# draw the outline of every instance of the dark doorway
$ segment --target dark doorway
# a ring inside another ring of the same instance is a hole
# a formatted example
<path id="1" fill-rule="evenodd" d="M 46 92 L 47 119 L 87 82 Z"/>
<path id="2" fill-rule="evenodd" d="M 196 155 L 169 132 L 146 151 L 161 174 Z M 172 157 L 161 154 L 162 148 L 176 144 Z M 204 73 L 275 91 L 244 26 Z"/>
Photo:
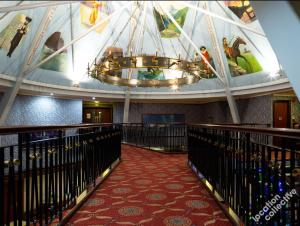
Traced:
<path id="1" fill-rule="evenodd" d="M 273 127 L 276 128 L 290 128 L 290 101 L 288 100 L 281 100 L 277 101 L 274 101 L 273 104 Z"/>
<path id="2" fill-rule="evenodd" d="M 276 128 L 290 128 L 291 117 L 290 108 L 290 101 L 288 100 L 279 100 L 273 102 L 273 127 Z M 284 141 L 283 139 L 278 137 L 274 137 L 273 140 L 273 144 L 276 146 L 282 146 L 284 145 Z"/>
<path id="3" fill-rule="evenodd" d="M 110 103 L 105 103 L 97 101 L 84 101 L 83 104 L 83 123 L 112 123 L 113 121 L 113 105 Z"/>
<path id="4" fill-rule="evenodd" d="M 106 108 L 97 107 L 93 108 L 84 108 L 83 111 L 83 123 L 112 123 L 112 109 L 110 108 Z"/>

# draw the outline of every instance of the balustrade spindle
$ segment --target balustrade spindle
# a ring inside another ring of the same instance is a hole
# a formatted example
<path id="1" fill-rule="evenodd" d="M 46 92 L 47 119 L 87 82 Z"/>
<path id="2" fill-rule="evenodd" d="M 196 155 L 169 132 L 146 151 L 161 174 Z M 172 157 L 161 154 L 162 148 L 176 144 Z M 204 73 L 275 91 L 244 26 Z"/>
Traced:
<path id="1" fill-rule="evenodd" d="M 223 199 L 238 216 L 244 225 L 258 225 L 255 218 L 262 211 L 268 201 L 278 195 L 283 200 L 284 195 L 290 192 L 294 189 L 298 192 L 290 198 L 287 203 L 280 208 L 278 208 L 276 213 L 272 216 L 270 208 L 263 216 L 259 216 L 259 224 L 264 225 L 299 225 L 300 216 L 299 195 L 300 189 L 299 176 L 296 172 L 300 165 L 300 154 L 299 152 L 300 130 L 286 130 L 266 128 L 261 128 L 227 125 L 204 125 L 188 125 L 188 158 L 190 164 L 197 174 L 201 173 L 204 178 Z M 273 142 L 279 136 L 283 142 L 281 146 L 274 145 Z M 270 212 L 270 220 L 264 217 Z"/>
<path id="2" fill-rule="evenodd" d="M 118 124 L 82 124 L 80 125 L 58 126 L 26 126 L 18 128 L 16 127 L 0 127 L 0 136 L 5 135 L 12 144 L 4 147 L 0 147 L 0 225 L 47 225 L 53 222 L 56 217 L 59 222 L 63 221 L 63 211 L 71 209 L 77 204 L 77 198 L 85 191 L 95 190 L 97 178 L 102 178 L 102 173 L 113 164 L 116 160 L 120 159 L 121 151 L 121 136 L 112 136 L 112 134 L 122 133 L 122 125 Z M 96 137 L 100 137 L 100 132 L 103 139 L 95 145 Z M 18 141 L 15 143 L 16 133 Z"/>

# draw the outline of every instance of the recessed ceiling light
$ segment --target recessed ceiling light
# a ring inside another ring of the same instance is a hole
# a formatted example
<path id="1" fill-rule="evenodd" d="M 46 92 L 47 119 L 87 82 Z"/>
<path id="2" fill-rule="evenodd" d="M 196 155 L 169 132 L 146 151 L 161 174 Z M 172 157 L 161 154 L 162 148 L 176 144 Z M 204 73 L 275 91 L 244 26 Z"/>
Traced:
<path id="1" fill-rule="evenodd" d="M 55 95 L 53 94 L 55 93 L 50 93 L 51 96 Z"/>
<path id="2" fill-rule="evenodd" d="M 272 72 L 271 71 L 269 75 L 271 78 L 275 78 L 280 76 L 280 71 L 273 71 Z"/>
<path id="3" fill-rule="evenodd" d="M 179 89 L 178 85 L 175 85 L 175 84 L 170 87 L 172 90 L 178 90 Z"/>

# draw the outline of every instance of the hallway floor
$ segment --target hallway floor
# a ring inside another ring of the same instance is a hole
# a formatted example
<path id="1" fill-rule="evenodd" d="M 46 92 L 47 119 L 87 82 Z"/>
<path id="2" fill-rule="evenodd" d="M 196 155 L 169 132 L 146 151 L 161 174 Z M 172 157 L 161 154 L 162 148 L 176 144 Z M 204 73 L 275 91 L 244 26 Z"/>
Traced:
<path id="1" fill-rule="evenodd" d="M 67 225 L 91 225 L 95 226 L 106 225 L 147 225 L 158 226 L 162 225 L 175 226 L 217 225 L 221 226 L 232 225 L 229 221 L 202 184 L 187 165 L 187 155 L 169 155 L 157 153 L 126 145 L 122 145 L 122 160 L 120 164 L 104 182 L 93 194 L 89 200 L 83 205 L 70 221 Z"/>

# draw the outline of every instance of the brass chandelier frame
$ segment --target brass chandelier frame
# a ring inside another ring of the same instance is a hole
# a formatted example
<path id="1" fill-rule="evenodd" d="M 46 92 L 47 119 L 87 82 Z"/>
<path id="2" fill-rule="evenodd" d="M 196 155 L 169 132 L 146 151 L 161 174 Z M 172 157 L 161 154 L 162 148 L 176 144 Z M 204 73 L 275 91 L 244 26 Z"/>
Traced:
<path id="1" fill-rule="evenodd" d="M 214 75 L 208 75 L 204 70 L 200 70 L 200 61 L 196 61 L 192 62 L 178 58 L 178 59 L 161 56 L 154 55 L 146 56 L 134 56 L 109 56 L 101 58 L 97 63 L 96 58 L 92 69 L 88 66 L 88 75 L 102 82 L 114 85 L 132 87 L 164 87 L 181 86 L 190 84 L 198 82 L 202 78 L 207 78 Z M 139 68 L 156 69 L 169 69 L 181 71 L 187 73 L 182 73 L 182 77 L 178 78 L 161 80 L 157 79 L 146 79 L 126 78 L 122 77 L 122 69 L 141 69 Z"/>

